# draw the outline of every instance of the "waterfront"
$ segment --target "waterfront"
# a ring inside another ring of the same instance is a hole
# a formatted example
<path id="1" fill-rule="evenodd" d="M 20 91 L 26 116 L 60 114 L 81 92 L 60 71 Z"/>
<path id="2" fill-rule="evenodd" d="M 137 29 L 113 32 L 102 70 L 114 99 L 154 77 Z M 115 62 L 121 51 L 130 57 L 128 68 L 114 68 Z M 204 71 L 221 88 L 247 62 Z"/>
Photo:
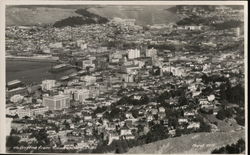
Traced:
<path id="1" fill-rule="evenodd" d="M 49 70 L 51 67 L 51 66 L 55 64 L 54 62 L 50 62 L 28 61 L 17 60 L 17 61 L 6 60 L 6 82 L 8 82 L 12 80 L 18 79 L 24 82 L 28 83 L 32 82 L 31 81 L 35 83 L 40 82 L 45 79 L 58 79 L 63 76 L 69 74 L 73 72 L 75 70 L 69 70 L 55 74 L 54 73 L 50 73 Z"/>

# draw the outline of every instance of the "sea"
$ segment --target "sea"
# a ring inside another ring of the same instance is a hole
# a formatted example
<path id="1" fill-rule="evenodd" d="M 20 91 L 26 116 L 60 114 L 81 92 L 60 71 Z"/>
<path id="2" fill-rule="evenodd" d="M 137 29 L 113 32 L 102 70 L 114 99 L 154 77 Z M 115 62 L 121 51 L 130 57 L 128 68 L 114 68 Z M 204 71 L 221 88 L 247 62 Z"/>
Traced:
<path id="1" fill-rule="evenodd" d="M 6 82 L 7 82 L 18 79 L 19 80 L 27 84 L 31 84 L 32 83 L 37 84 L 41 83 L 42 80 L 49 79 L 53 79 L 58 80 L 63 76 L 68 75 L 76 71 L 75 69 L 71 69 L 61 72 L 54 73 L 50 72 L 49 71 L 52 66 L 57 64 L 54 62 L 37 61 L 33 61 L 15 60 L 16 61 L 10 60 L 6 60 Z"/>

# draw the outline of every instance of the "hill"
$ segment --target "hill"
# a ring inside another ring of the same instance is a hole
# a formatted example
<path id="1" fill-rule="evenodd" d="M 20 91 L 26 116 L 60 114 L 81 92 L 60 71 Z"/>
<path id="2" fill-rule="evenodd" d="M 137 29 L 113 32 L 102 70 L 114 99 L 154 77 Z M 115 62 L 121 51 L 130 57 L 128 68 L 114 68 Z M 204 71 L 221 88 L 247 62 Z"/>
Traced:
<path id="1" fill-rule="evenodd" d="M 244 131 L 242 129 L 241 131 L 230 132 L 226 132 L 204 133 L 197 133 L 186 135 L 184 135 L 180 137 L 171 138 L 155 142 L 132 148 L 127 152 L 133 154 L 139 153 L 142 154 L 176 154 L 183 153 L 181 154 L 198 153 L 205 153 L 210 154 L 212 150 L 219 148 L 228 144 L 236 143 L 240 138 L 244 139 L 245 135 Z"/>
<path id="2" fill-rule="evenodd" d="M 25 26 L 35 25 L 46 24 L 52 24 L 56 21 L 58 21 L 64 19 L 68 17 L 75 16 L 81 16 L 75 12 L 75 9 L 56 8 L 46 7 L 28 7 L 20 6 L 16 6 L 14 7 L 7 7 L 6 10 L 6 25 L 9 26 L 15 25 L 18 26 L 22 25 Z"/>
<path id="3" fill-rule="evenodd" d="M 55 22 L 53 26 L 56 27 L 74 26 L 80 25 L 91 24 L 100 24 L 107 23 L 108 21 L 108 19 L 92 13 L 88 11 L 86 10 L 88 9 L 78 9 L 74 12 L 80 15 L 82 16 L 75 16 L 66 18 L 59 21 Z"/>
<path id="4" fill-rule="evenodd" d="M 163 24 L 175 23 L 177 21 L 181 18 L 174 13 L 167 10 L 169 8 L 174 6 L 167 6 L 161 5 L 163 6 L 158 5 L 142 6 L 132 5 L 134 6 L 125 5 L 123 6 L 106 6 L 101 8 L 93 7 L 92 7 L 87 10 L 93 13 L 109 19 L 115 17 L 126 19 L 136 19 L 136 24 L 144 26 L 146 25 Z"/>
<path id="5" fill-rule="evenodd" d="M 86 10 L 90 13 L 94 14 L 107 19 L 110 19 L 114 17 L 123 18 L 136 19 L 136 23 L 140 25 L 166 24 L 175 22 L 181 19 L 173 12 L 166 10 L 174 6 L 135 6 L 137 5 L 129 6 L 125 6 L 127 5 L 122 6 L 102 5 L 98 6 L 86 5 L 26 5 L 22 5 L 20 6 L 6 6 L 6 25 L 9 26 L 14 25 L 18 26 L 23 25 L 23 26 L 43 24 L 53 24 L 57 21 L 63 20 L 72 17 L 80 17 L 83 15 L 76 12 L 76 10 Z"/>

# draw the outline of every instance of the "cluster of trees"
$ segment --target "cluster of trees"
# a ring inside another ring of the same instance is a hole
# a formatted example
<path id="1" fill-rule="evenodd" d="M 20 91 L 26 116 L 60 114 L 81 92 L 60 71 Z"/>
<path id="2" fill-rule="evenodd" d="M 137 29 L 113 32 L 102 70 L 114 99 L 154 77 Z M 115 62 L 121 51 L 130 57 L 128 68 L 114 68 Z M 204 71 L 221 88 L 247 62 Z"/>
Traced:
<path id="1" fill-rule="evenodd" d="M 121 153 L 125 153 L 127 151 L 128 147 L 127 142 L 124 140 L 115 140 L 109 145 L 98 145 L 96 149 L 91 152 L 94 153 L 106 153 L 110 152 Z"/>
<path id="2" fill-rule="evenodd" d="M 154 142 L 156 141 L 165 139 L 169 137 L 167 127 L 166 129 L 163 125 L 159 124 L 156 124 L 152 126 L 147 134 L 138 138 L 139 141 L 141 141 L 146 144 L 149 143 Z"/>
<path id="3" fill-rule="evenodd" d="M 102 107 L 97 107 L 94 111 L 93 113 L 94 115 L 98 113 L 102 113 L 106 111 L 107 109 L 108 108 L 104 106 Z"/>
<path id="4" fill-rule="evenodd" d="M 86 9 L 78 9 L 75 11 L 78 15 L 79 14 L 85 17 L 92 18 L 93 19 L 97 21 L 95 22 L 98 22 L 100 24 L 109 22 L 108 21 L 108 19 L 104 17 L 100 16 L 90 12 Z"/>
<path id="5" fill-rule="evenodd" d="M 33 132 L 31 136 L 31 137 L 35 137 L 35 138 L 37 141 L 37 150 L 40 146 L 45 147 L 43 146 L 48 146 L 50 145 L 50 141 L 48 137 L 48 134 L 47 134 L 45 129 L 41 129 L 41 130 Z"/>
<path id="6" fill-rule="evenodd" d="M 213 75 L 209 76 L 205 74 L 203 74 L 201 78 L 202 78 L 202 81 L 206 84 L 210 83 L 211 81 L 212 83 L 219 82 L 229 82 L 229 79 L 223 76 L 217 75 Z"/>
<path id="7" fill-rule="evenodd" d="M 207 25 L 211 24 L 210 22 L 212 21 L 206 18 L 203 18 L 198 16 L 192 15 L 192 16 L 184 18 L 176 23 L 178 25 L 182 25 L 180 26 L 185 25 L 199 25 L 204 24 L 202 25 Z"/>
<path id="8" fill-rule="evenodd" d="M 202 81 L 206 84 L 210 83 L 214 84 L 216 82 L 221 82 L 223 83 L 219 86 L 220 92 L 220 96 L 221 100 L 224 100 L 228 102 L 233 104 L 237 104 L 241 106 L 244 106 L 244 88 L 239 84 L 235 86 L 232 87 L 229 81 L 229 79 L 223 76 L 216 75 L 208 76 L 204 74 L 202 77 Z M 203 92 L 205 94 L 213 92 L 213 88 L 211 88 L 207 87 Z"/>
<path id="9" fill-rule="evenodd" d="M 37 141 L 32 144 L 31 145 L 31 146 L 36 146 L 38 151 L 38 149 L 41 145 L 42 147 L 45 146 L 49 146 L 50 144 L 50 142 L 47 134 L 45 129 L 41 129 L 43 130 L 35 131 L 31 131 L 32 134 L 31 134 L 30 138 L 34 137 L 36 140 Z M 6 139 L 6 146 L 10 152 L 11 151 L 15 150 L 14 146 L 15 147 L 20 146 L 26 146 L 30 145 L 26 142 L 20 142 L 20 138 L 21 137 L 12 135 L 17 133 L 17 131 L 15 130 L 11 130 L 11 132 L 10 136 L 7 136 Z M 23 150 L 18 150 L 21 151 Z M 24 149 L 23 151 L 25 151 Z M 28 151 L 27 149 L 26 151 Z"/>
<path id="10" fill-rule="evenodd" d="M 218 149 L 213 150 L 211 153 L 214 154 L 238 154 L 242 153 L 245 149 L 245 141 L 243 139 L 239 139 L 236 144 L 228 145 L 224 147 L 222 147 Z"/>
<path id="11" fill-rule="evenodd" d="M 242 108 L 235 108 L 236 114 L 236 115 L 235 119 L 239 125 L 244 126 L 245 126 L 245 111 L 244 107 Z"/>
<path id="12" fill-rule="evenodd" d="M 153 124 L 148 133 L 145 135 L 139 137 L 135 140 L 128 140 L 124 139 L 118 140 L 114 140 L 110 145 L 100 144 L 96 149 L 91 152 L 94 153 L 107 153 L 111 152 L 118 153 L 126 153 L 128 150 L 130 148 L 141 145 L 153 142 L 160 140 L 165 139 L 169 137 L 167 129 L 162 125 L 160 124 Z"/>
<path id="13" fill-rule="evenodd" d="M 61 27 L 72 26 L 72 27 L 80 25 L 91 24 L 103 24 L 108 22 L 108 19 L 97 15 L 89 12 L 87 9 L 80 9 L 76 10 L 76 13 L 81 15 L 83 16 L 74 16 L 63 19 L 59 21 L 56 21 L 53 26 L 56 27 Z"/>
<path id="14" fill-rule="evenodd" d="M 235 115 L 234 119 L 235 119 L 238 124 L 242 126 L 245 126 L 245 112 L 244 108 L 240 108 L 237 107 L 233 108 L 226 108 L 219 110 L 217 116 L 216 114 L 216 118 L 221 119 L 219 120 L 223 120 L 227 118 L 231 118 Z"/>
<path id="15" fill-rule="evenodd" d="M 221 95 L 222 99 L 225 99 L 231 103 L 237 104 L 241 106 L 244 106 L 244 102 L 245 94 L 244 89 L 241 85 L 237 85 L 233 87 L 230 86 L 226 88 L 228 89 L 225 90 L 225 92 L 221 92 Z"/>
<path id="16" fill-rule="evenodd" d="M 181 105 L 186 105 L 188 101 L 185 96 L 185 94 L 186 88 L 184 87 L 180 87 L 182 88 L 178 88 L 177 90 L 166 91 L 159 95 L 156 99 L 156 101 L 162 104 L 162 106 L 166 107 L 170 106 L 165 104 L 166 103 L 165 100 L 171 99 L 169 98 L 179 97 L 178 103 Z"/>
<path id="17" fill-rule="evenodd" d="M 159 45 L 151 44 L 147 46 L 149 47 L 147 48 L 154 48 L 158 50 L 166 50 L 175 51 L 176 49 L 174 45 L 161 44 Z"/>
<path id="18" fill-rule="evenodd" d="M 224 120 L 226 118 L 231 118 L 233 114 L 233 113 L 232 109 L 223 109 L 219 110 L 216 116 L 216 118 L 221 119 L 219 120 Z"/>
<path id="19" fill-rule="evenodd" d="M 173 8 L 176 8 L 176 12 L 177 10 L 181 10 L 185 7 L 188 7 L 191 11 L 193 8 L 198 9 L 196 8 L 202 9 L 206 11 L 214 11 L 215 10 L 215 6 L 205 5 L 191 6 L 183 5 L 179 5 Z"/>
<path id="20" fill-rule="evenodd" d="M 7 136 L 6 139 L 6 146 L 9 151 L 13 150 L 14 147 L 19 145 L 20 137 L 16 136 L 9 135 L 11 136 Z"/>
<path id="21" fill-rule="evenodd" d="M 106 111 L 103 116 L 105 118 L 109 120 L 111 120 L 115 118 L 120 118 L 121 120 L 125 120 L 125 115 L 123 110 L 119 108 L 115 107 L 111 107 L 111 110 L 110 111 Z"/>
<path id="22" fill-rule="evenodd" d="M 241 27 L 243 24 L 243 22 L 239 20 L 229 20 L 227 21 L 226 21 L 222 23 L 220 23 L 212 24 L 213 27 L 218 30 L 222 30 L 234 28 Z"/>

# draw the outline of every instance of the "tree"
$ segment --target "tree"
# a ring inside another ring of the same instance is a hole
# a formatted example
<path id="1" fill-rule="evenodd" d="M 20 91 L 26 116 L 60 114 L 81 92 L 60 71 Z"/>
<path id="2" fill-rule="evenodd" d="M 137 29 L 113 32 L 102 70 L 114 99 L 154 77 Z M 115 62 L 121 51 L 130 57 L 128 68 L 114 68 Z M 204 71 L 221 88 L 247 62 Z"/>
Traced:
<path id="1" fill-rule="evenodd" d="M 13 147 L 18 146 L 20 139 L 20 137 L 16 136 L 7 136 L 6 139 L 6 146 L 9 147 L 11 148 L 9 149 L 13 149 Z"/>
<path id="2" fill-rule="evenodd" d="M 164 104 L 162 103 L 165 103 L 165 100 L 170 98 L 170 93 L 167 91 L 164 92 L 158 96 L 157 100 L 156 98 L 157 102 Z"/>
<path id="3" fill-rule="evenodd" d="M 50 143 L 48 136 L 48 134 L 47 134 L 45 129 L 41 129 L 41 130 L 33 132 L 32 135 L 32 137 L 35 137 L 38 143 L 37 144 L 37 149 L 41 146 L 48 146 Z"/>
<path id="4" fill-rule="evenodd" d="M 239 125 L 244 126 L 245 126 L 245 120 L 244 116 L 236 116 L 235 119 Z"/>
<path id="5" fill-rule="evenodd" d="M 153 125 L 148 133 L 147 132 L 146 139 L 146 143 L 150 143 L 156 141 L 168 138 L 169 137 L 168 132 L 168 130 L 163 127 L 165 126 L 158 124 L 154 125 Z"/>
<path id="6" fill-rule="evenodd" d="M 180 105 L 181 106 L 189 104 L 188 103 L 188 102 L 187 98 L 183 95 L 181 97 L 180 95 L 178 102 Z"/>
<path id="7" fill-rule="evenodd" d="M 214 154 L 237 154 L 242 153 L 245 149 L 245 141 L 243 139 L 239 139 L 236 144 L 227 145 L 224 147 L 222 147 L 218 149 L 213 150 L 211 153 Z"/>
<path id="8" fill-rule="evenodd" d="M 232 109 L 221 109 L 220 111 L 219 109 L 217 116 L 216 114 L 216 118 L 217 118 L 221 120 L 225 120 L 223 119 L 232 117 L 233 112 Z"/>

